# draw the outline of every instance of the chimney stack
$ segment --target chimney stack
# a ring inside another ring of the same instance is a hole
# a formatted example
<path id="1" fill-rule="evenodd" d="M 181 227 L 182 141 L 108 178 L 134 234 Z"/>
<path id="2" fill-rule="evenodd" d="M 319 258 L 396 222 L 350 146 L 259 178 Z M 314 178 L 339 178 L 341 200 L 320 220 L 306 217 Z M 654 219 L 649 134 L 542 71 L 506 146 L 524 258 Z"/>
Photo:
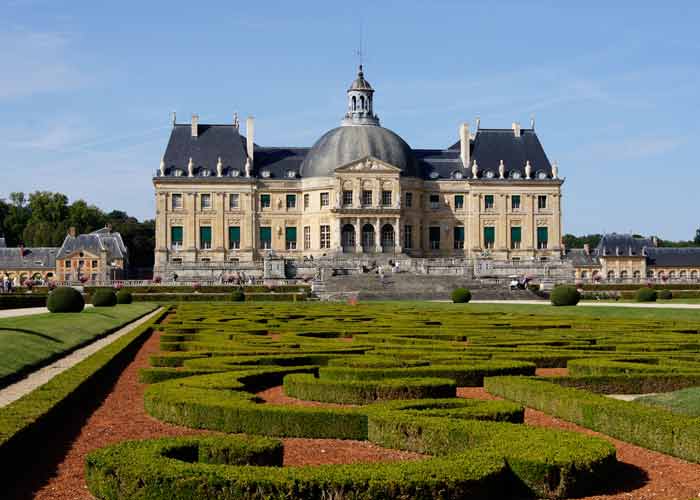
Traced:
<path id="1" fill-rule="evenodd" d="M 590 245 L 587 243 L 586 242 L 583 246 L 584 253 L 587 255 L 590 255 Z"/>
<path id="2" fill-rule="evenodd" d="M 74 226 L 70 226 L 68 230 L 68 234 L 72 237 L 76 237 L 76 229 Z"/>
<path id="3" fill-rule="evenodd" d="M 246 119 L 246 123 L 247 155 L 250 160 L 251 166 L 254 164 L 254 117 L 250 116 Z"/>
<path id="4" fill-rule="evenodd" d="M 464 169 L 468 169 L 470 165 L 470 140 L 469 125 L 466 123 L 462 123 L 459 129 L 460 143 L 460 157 L 462 161 Z"/>
<path id="5" fill-rule="evenodd" d="M 191 126 L 191 136 L 194 137 L 198 137 L 198 124 L 199 118 L 198 114 L 194 114 L 192 115 Z"/>
<path id="6" fill-rule="evenodd" d="M 520 137 L 521 135 L 521 126 L 519 122 L 513 122 L 512 125 L 512 127 L 514 134 L 515 137 Z"/>
<path id="7" fill-rule="evenodd" d="M 176 113 L 177 112 L 173 111 L 171 113 L 171 123 L 173 127 L 176 125 L 176 120 L 177 118 Z"/>

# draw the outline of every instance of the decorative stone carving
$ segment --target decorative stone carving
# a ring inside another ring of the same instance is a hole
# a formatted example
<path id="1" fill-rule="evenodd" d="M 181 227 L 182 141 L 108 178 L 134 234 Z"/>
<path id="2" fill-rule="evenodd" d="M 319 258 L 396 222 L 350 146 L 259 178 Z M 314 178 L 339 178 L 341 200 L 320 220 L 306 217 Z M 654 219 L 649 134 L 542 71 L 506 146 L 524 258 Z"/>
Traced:
<path id="1" fill-rule="evenodd" d="M 479 169 L 476 160 L 474 160 L 472 164 L 471 170 L 472 172 L 472 178 L 475 179 L 478 177 L 478 173 Z"/>
<path id="2" fill-rule="evenodd" d="M 529 160 L 526 161 L 525 169 L 526 179 L 529 180 L 531 179 L 532 167 L 530 164 Z"/>
<path id="3" fill-rule="evenodd" d="M 555 161 L 552 166 L 552 178 L 554 179 L 558 179 L 558 163 Z"/>
<path id="4" fill-rule="evenodd" d="M 247 159 L 246 157 L 245 170 L 245 177 L 248 178 L 250 177 L 251 171 L 251 162 L 249 156 Z"/>
<path id="5" fill-rule="evenodd" d="M 501 159 L 499 165 L 498 169 L 499 173 L 499 177 L 500 179 L 504 179 L 505 169 L 504 163 Z"/>
<path id="6" fill-rule="evenodd" d="M 217 177 L 222 177 L 223 171 L 223 165 L 221 157 L 218 157 L 218 161 L 216 167 L 217 173 Z"/>
<path id="7" fill-rule="evenodd" d="M 161 159 L 159 171 L 160 172 L 160 176 L 165 176 L 165 164 L 164 157 Z"/>
<path id="8" fill-rule="evenodd" d="M 192 157 L 189 158 L 188 167 L 188 177 L 193 177 L 194 175 L 194 163 Z"/>

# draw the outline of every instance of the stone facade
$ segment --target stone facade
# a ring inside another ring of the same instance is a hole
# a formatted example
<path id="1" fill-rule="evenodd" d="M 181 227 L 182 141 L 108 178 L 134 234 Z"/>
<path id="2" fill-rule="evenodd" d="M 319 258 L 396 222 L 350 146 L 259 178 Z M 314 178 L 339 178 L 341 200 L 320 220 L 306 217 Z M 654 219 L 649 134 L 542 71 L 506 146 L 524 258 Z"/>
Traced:
<path id="1" fill-rule="evenodd" d="M 478 129 L 472 135 L 465 124 L 460 129 L 460 140 L 450 148 L 431 150 L 412 150 L 398 135 L 381 127 L 373 109 L 373 91 L 361 71 L 348 92 L 348 110 L 340 127 L 327 133 L 311 148 L 265 148 L 254 145 L 251 119 L 246 139 L 239 134 L 237 118 L 232 125 L 175 124 L 161 167 L 154 178 L 156 202 L 156 224 L 155 275 L 192 268 L 234 269 L 238 264 L 260 260 L 269 250 L 287 258 L 351 257 L 375 254 L 417 257 L 491 258 L 498 260 L 559 260 L 561 256 L 561 185 L 557 166 L 550 165 L 532 128 Z"/>

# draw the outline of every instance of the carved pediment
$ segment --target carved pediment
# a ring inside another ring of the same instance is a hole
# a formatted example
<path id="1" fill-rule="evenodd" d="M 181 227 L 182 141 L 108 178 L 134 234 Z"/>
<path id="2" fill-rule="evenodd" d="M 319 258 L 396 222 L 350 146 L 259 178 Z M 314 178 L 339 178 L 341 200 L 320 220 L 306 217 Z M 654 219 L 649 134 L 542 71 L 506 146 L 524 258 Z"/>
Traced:
<path id="1" fill-rule="evenodd" d="M 399 174 L 401 169 L 388 163 L 370 156 L 341 166 L 335 169 L 335 172 L 340 173 L 390 173 Z"/>

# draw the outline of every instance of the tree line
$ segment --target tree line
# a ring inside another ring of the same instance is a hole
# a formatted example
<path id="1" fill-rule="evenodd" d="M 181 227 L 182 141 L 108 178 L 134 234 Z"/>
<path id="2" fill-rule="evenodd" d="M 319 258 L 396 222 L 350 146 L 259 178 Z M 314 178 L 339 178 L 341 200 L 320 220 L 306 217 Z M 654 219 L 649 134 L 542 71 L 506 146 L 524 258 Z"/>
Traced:
<path id="1" fill-rule="evenodd" d="M 584 244 L 588 244 L 591 249 L 595 248 L 600 241 L 603 235 L 598 233 L 578 236 L 571 234 L 565 234 L 563 237 L 563 243 L 567 249 L 576 248 L 583 248 Z M 659 247 L 687 247 L 700 246 L 700 228 L 697 228 L 694 239 L 688 240 L 680 240 L 676 241 L 672 240 L 667 240 L 657 237 Z M 644 236 L 638 234 L 634 234 L 634 238 L 641 238 Z"/>
<path id="2" fill-rule="evenodd" d="M 45 191 L 37 191 L 27 195 L 21 192 L 12 192 L 7 200 L 0 198 L 0 233 L 5 237 L 7 246 L 48 247 L 60 247 L 70 227 L 75 227 L 78 235 L 91 232 L 111 224 L 113 230 L 120 233 L 129 251 L 130 268 L 152 268 L 154 260 L 155 232 L 155 220 L 139 221 L 125 212 L 117 210 L 105 212 L 81 199 L 69 203 L 68 197 L 61 193 Z"/>

